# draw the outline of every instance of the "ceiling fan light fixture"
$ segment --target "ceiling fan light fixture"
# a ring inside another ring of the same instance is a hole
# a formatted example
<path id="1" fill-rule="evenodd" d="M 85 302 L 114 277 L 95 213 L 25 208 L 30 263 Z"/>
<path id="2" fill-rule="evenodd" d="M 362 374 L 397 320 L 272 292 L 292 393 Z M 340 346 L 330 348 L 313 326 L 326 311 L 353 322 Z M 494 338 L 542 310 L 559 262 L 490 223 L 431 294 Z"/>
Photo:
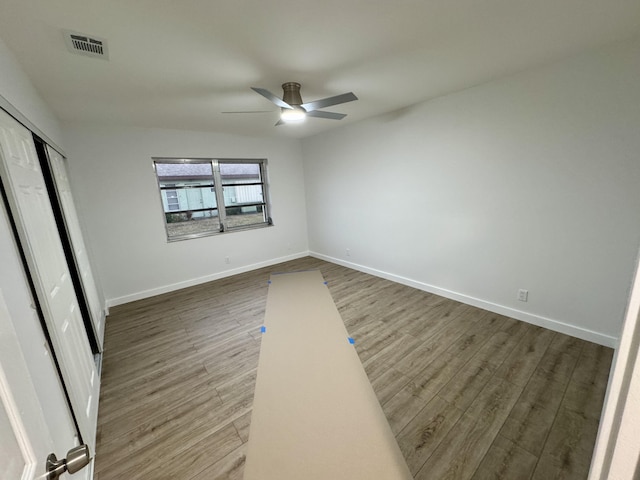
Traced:
<path id="1" fill-rule="evenodd" d="M 306 118 L 306 112 L 303 108 L 299 107 L 294 107 L 292 108 L 282 108 L 281 115 L 281 120 L 286 123 L 299 123 L 303 122 Z"/>
<path id="2" fill-rule="evenodd" d="M 321 110 L 322 108 L 358 100 L 354 93 L 350 92 L 306 103 L 303 103 L 300 93 L 300 84 L 296 82 L 287 82 L 282 85 L 283 91 L 283 98 L 281 99 L 266 89 L 258 87 L 251 87 L 251 89 L 282 109 L 280 119 L 274 126 L 278 126 L 287 123 L 300 123 L 304 121 L 307 116 L 312 117 L 335 120 L 340 120 L 347 116 L 345 114 Z"/>

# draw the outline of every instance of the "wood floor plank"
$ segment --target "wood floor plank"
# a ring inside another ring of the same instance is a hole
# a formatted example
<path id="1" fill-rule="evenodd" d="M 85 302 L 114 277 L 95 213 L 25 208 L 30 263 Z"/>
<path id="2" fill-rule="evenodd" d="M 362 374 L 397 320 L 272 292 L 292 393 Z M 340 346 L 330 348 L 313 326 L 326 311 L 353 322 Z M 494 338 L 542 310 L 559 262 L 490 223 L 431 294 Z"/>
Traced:
<path id="1" fill-rule="evenodd" d="M 468 415 L 477 418 L 486 425 L 489 429 L 497 431 L 502 425 L 520 396 L 523 390 L 521 386 L 501 379 L 496 376 L 489 380 L 484 388 L 465 412 Z"/>
<path id="2" fill-rule="evenodd" d="M 527 333 L 535 331 L 538 327 L 534 326 L 534 325 L 519 321 L 512 318 L 507 318 L 499 330 L 505 332 L 513 337 L 520 337 Z"/>
<path id="3" fill-rule="evenodd" d="M 179 405 L 165 415 L 147 417 L 142 422 L 131 426 L 135 427 L 125 433 L 121 431 L 117 437 L 107 434 L 101 442 L 101 448 L 96 469 L 98 471 L 108 468 L 112 462 L 118 462 L 122 449 L 126 446 L 127 455 L 133 455 L 143 451 L 153 445 L 169 441 L 183 429 L 185 425 L 194 425 L 204 418 L 212 419 L 208 414 L 221 403 L 219 399 L 209 393 L 193 398 L 190 402 Z"/>
<path id="4" fill-rule="evenodd" d="M 566 382 L 559 381 L 558 377 L 541 372 L 535 371 L 525 388 L 521 400 L 534 404 L 538 404 L 543 408 L 556 412 L 563 400 L 566 389 Z"/>
<path id="5" fill-rule="evenodd" d="M 572 411 L 580 414 L 592 419 L 598 420 L 600 418 L 606 392 L 606 384 L 599 382 L 594 382 L 594 384 L 590 385 L 579 382 L 571 382 L 567 388 L 563 402 L 563 406 Z"/>
<path id="6" fill-rule="evenodd" d="M 416 474 L 462 415 L 463 411 L 436 395 L 397 436 L 398 443 L 412 475 Z"/>
<path id="7" fill-rule="evenodd" d="M 105 344 L 105 348 L 116 351 L 120 354 L 135 353 L 139 351 L 139 345 L 143 344 L 150 348 L 154 346 L 154 342 L 161 345 L 173 343 L 177 336 L 181 335 L 186 337 L 187 333 L 184 325 L 176 322 L 175 318 L 166 321 L 173 323 L 169 325 L 165 325 L 160 321 L 154 324 L 151 318 L 148 326 L 136 330 L 130 329 L 117 334 L 109 335 L 109 343 Z"/>
<path id="8" fill-rule="evenodd" d="M 451 345 L 462 337 L 475 320 L 474 316 L 460 316 L 456 322 L 452 322 L 441 329 L 426 342 L 421 343 L 408 352 L 406 352 L 402 358 L 396 358 L 394 364 L 394 368 L 410 377 L 413 373 L 421 370 L 449 349 Z"/>
<path id="9" fill-rule="evenodd" d="M 245 442 L 221 459 L 206 468 L 194 476 L 185 480 L 243 480 L 244 467 L 246 460 L 246 440 Z"/>
<path id="10" fill-rule="evenodd" d="M 541 374 L 534 374 L 501 429 L 500 434 L 518 446 L 537 456 L 540 455 L 550 431 L 563 398 L 566 386 L 556 381 L 551 377 Z"/>
<path id="11" fill-rule="evenodd" d="M 581 479 L 587 477 L 598 427 L 598 421 L 561 407 L 559 411 L 533 476 L 533 480 L 543 480 L 559 478 L 566 479 Z"/>
<path id="12" fill-rule="evenodd" d="M 166 351 L 166 355 L 152 356 L 142 356 L 137 359 L 133 359 L 126 357 L 117 363 L 117 368 L 111 368 L 111 362 L 103 362 L 103 380 L 111 382 L 125 381 L 130 378 L 138 377 L 152 371 L 167 368 L 174 364 L 176 358 L 180 359 L 193 354 L 197 352 L 193 346 L 187 343 L 181 342 L 174 349 Z M 116 352 L 113 356 L 117 356 Z"/>
<path id="13" fill-rule="evenodd" d="M 197 349 L 207 345 L 223 343 L 236 337 L 247 333 L 248 326 L 240 323 L 233 319 L 232 321 L 228 320 L 216 321 L 209 320 L 205 323 L 197 324 L 190 323 L 186 328 L 186 333 L 188 337 L 188 341 L 192 343 Z M 208 323 L 215 322 L 211 325 Z"/>
<path id="14" fill-rule="evenodd" d="M 475 323 L 466 333 L 469 335 L 478 336 L 484 339 L 487 339 L 501 329 L 502 329 L 508 318 L 501 315 L 496 314 L 492 312 L 476 309 L 470 309 L 468 314 L 475 318 Z"/>
<path id="15" fill-rule="evenodd" d="M 605 347 L 588 342 L 586 342 L 581 352 L 576 368 L 571 380 L 587 385 L 606 384 L 611 365 L 613 354 L 613 350 Z"/>
<path id="16" fill-rule="evenodd" d="M 136 375 L 132 375 L 126 378 L 116 377 L 110 377 L 103 383 L 100 396 L 114 400 L 120 397 L 130 398 L 135 391 L 144 390 L 146 396 L 146 390 L 151 390 L 157 388 L 164 381 L 172 382 L 176 378 L 181 378 L 193 375 L 199 370 L 202 370 L 203 366 L 201 361 L 184 361 L 180 360 L 157 368 L 147 368 Z M 114 401 L 108 401 L 101 410 L 102 412 L 111 408 L 119 408 L 120 404 Z"/>
<path id="17" fill-rule="evenodd" d="M 237 353 L 229 358 L 221 359 L 211 359 L 204 362 L 204 366 L 209 375 L 211 385 L 216 386 L 223 384 L 232 379 L 239 374 L 243 374 L 256 369 L 258 364 L 259 352 L 259 346 L 254 343 L 251 347 Z"/>
<path id="18" fill-rule="evenodd" d="M 558 350 L 564 353 L 575 357 L 579 357 L 585 344 L 588 343 L 583 340 L 560 333 L 557 332 L 554 338 L 549 346 L 549 349 Z"/>
<path id="19" fill-rule="evenodd" d="M 379 353 L 392 343 L 397 340 L 403 335 L 400 332 L 387 328 L 383 322 L 379 321 L 370 322 L 348 330 L 350 335 L 355 341 L 355 347 L 362 362 L 366 361 Z"/>
<path id="20" fill-rule="evenodd" d="M 535 468 L 538 458 L 515 444 L 504 437 L 498 435 L 471 479 L 474 480 L 529 480 Z"/>
<path id="21" fill-rule="evenodd" d="M 216 392 L 223 403 L 229 403 L 240 397 L 245 397 L 252 396 L 255 389 L 255 385 L 257 376 L 257 367 L 242 374 L 239 369 L 237 373 L 230 381 L 216 386 Z"/>
<path id="22" fill-rule="evenodd" d="M 391 366 L 397 367 L 398 362 L 408 355 L 421 345 L 422 345 L 422 341 L 409 335 L 403 335 L 396 339 L 371 358 L 371 360 L 375 359 Z"/>
<path id="23" fill-rule="evenodd" d="M 190 424 L 190 428 L 177 430 L 169 437 L 161 438 L 142 449 L 127 453 L 116 460 L 113 457 L 98 461 L 98 455 L 96 455 L 96 470 L 106 478 L 120 479 L 125 478 L 159 478 L 151 474 L 160 466 L 165 465 L 172 458 L 182 459 L 181 455 L 193 451 L 200 452 L 201 448 L 191 448 L 201 444 L 211 443 L 213 447 L 218 447 L 219 440 L 225 444 L 242 443 L 234 426 L 230 424 L 222 428 L 209 417 L 203 417 Z M 214 450 L 210 453 L 215 459 L 215 455 L 225 456 Z M 161 478 L 178 478 L 164 474 Z M 216 429 L 210 429 L 211 422 L 216 425 Z M 128 477 L 127 471 L 133 476 Z M 205 465 L 200 470 L 205 469 Z"/>
<path id="24" fill-rule="evenodd" d="M 98 421 L 103 427 L 103 431 L 111 430 L 115 431 L 129 429 L 150 414 L 158 415 L 163 414 L 180 404 L 189 400 L 184 395 L 185 390 L 189 392 L 191 398 L 210 391 L 208 383 L 208 375 L 202 366 L 187 381 L 182 380 L 165 381 L 157 388 L 147 391 L 137 391 L 132 396 L 123 398 L 119 396 L 108 406 L 109 398 L 105 397 L 105 408 L 99 411 Z"/>
<path id="25" fill-rule="evenodd" d="M 493 377 L 468 409 L 429 458 L 416 476 L 416 480 L 437 479 L 447 479 L 466 480 L 472 477 L 492 444 L 506 418 L 521 392 L 523 388 L 501 379 Z"/>
<path id="26" fill-rule="evenodd" d="M 243 445 L 243 443 L 232 425 L 215 432 L 201 440 L 210 446 L 209 450 L 190 448 L 171 456 L 164 457 L 162 461 L 157 463 L 155 468 L 146 473 L 147 478 L 165 478 L 169 479 L 184 478 L 191 478 L 204 470 L 213 466 L 232 452 Z"/>
<path id="27" fill-rule="evenodd" d="M 491 335 L 491 332 L 486 332 L 482 334 L 466 332 L 462 335 L 449 346 L 445 351 L 446 354 L 449 354 L 466 361 L 470 360 L 481 348 Z"/>
<path id="28" fill-rule="evenodd" d="M 249 435 L 250 429 L 251 415 L 252 411 L 248 411 L 248 412 L 238 418 L 234 420 L 233 424 L 236 429 L 238 434 L 244 443 L 248 442 Z"/>
<path id="29" fill-rule="evenodd" d="M 555 417 L 556 411 L 543 408 L 540 404 L 523 401 L 516 404 L 504 424 L 500 432 L 503 437 L 508 439 L 515 445 L 529 452 L 537 458 L 541 453 L 554 421 Z"/>
<path id="30" fill-rule="evenodd" d="M 323 275 L 373 387 L 417 479 L 518 479 L 533 475 L 535 480 L 555 478 L 586 478 L 606 386 L 613 350 L 311 257 L 306 257 L 111 308 L 106 327 L 96 458 L 96 480 L 128 479 L 241 480 L 250 428 L 255 376 L 270 273 L 319 269 Z"/>
<path id="31" fill-rule="evenodd" d="M 553 338 L 555 333 L 539 327 L 525 335 L 510 355 L 501 366 L 496 375 L 504 379 L 522 386 L 526 385 L 539 363 Z"/>
<path id="32" fill-rule="evenodd" d="M 389 401 L 399 390 L 410 382 L 409 378 L 385 364 L 381 362 L 372 363 L 379 368 L 375 369 L 371 368 L 366 372 L 378 399 L 379 403 L 383 405 Z"/>
<path id="33" fill-rule="evenodd" d="M 449 432 L 434 452 L 415 476 L 415 480 L 430 480 L 434 479 L 451 480 L 463 480 L 471 478 L 477 467 L 480 463 L 493 440 L 485 438 L 483 426 L 474 418 L 465 414 Z M 483 443 L 489 443 L 486 448 L 482 449 Z"/>
<path id="34" fill-rule="evenodd" d="M 409 383 L 412 394 L 421 398 L 426 401 L 431 400 L 460 370 L 465 363 L 465 356 L 459 357 L 446 352 L 416 374 Z"/>
<path id="35" fill-rule="evenodd" d="M 404 387 L 386 403 L 382 405 L 383 410 L 391 428 L 392 432 L 396 435 L 408 425 L 424 407 L 427 402 L 422 398 L 416 395 L 410 385 Z"/>
<path id="36" fill-rule="evenodd" d="M 474 357 L 475 360 L 484 364 L 494 372 L 501 366 L 517 345 L 525 334 L 525 329 L 519 329 L 519 331 L 512 333 L 504 331 L 500 331 L 496 333 L 487 340 L 479 350 Z"/>
<path id="37" fill-rule="evenodd" d="M 546 376 L 563 385 L 567 385 L 573 373 L 578 360 L 577 357 L 561 352 L 563 351 L 548 348 L 545 352 L 535 371 L 535 372 Z"/>
<path id="38" fill-rule="evenodd" d="M 485 387 L 487 383 L 492 377 L 493 373 L 486 362 L 472 359 L 460 369 L 454 377 L 440 390 L 439 394 L 445 399 L 460 409 L 465 410 L 474 401 L 477 396 Z"/>

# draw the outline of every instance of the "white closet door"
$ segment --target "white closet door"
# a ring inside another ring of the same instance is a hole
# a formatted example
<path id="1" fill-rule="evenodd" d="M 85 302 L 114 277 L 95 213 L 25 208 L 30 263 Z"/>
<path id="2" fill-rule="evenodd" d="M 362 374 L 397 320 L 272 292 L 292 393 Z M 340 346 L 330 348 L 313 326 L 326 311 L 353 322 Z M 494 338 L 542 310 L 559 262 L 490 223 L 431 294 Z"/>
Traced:
<path id="1" fill-rule="evenodd" d="M 69 394 L 72 406 L 84 440 L 95 452 L 99 379 L 73 286 L 31 133 L 25 128 L 4 112 L 0 112 L 0 141 L 1 155 L 0 169 L 11 209 L 17 225 L 19 239 L 24 248 L 29 269 L 60 366 L 64 382 Z"/>
<path id="2" fill-rule="evenodd" d="M 3 463 L 0 479 L 15 480 L 30 480 L 42 477 L 46 470 L 45 463 L 48 455 L 53 452 L 59 457 L 64 457 L 66 452 L 77 444 L 76 439 L 71 435 L 68 442 L 56 442 L 54 438 L 60 435 L 45 415 L 28 370 L 25 356 L 15 332 L 12 331 L 13 323 L 21 320 L 10 315 L 2 290 L 0 289 L 0 362 L 0 457 Z M 90 469 L 78 473 L 78 480 L 89 478 Z M 56 400 L 63 399 L 61 392 L 52 391 L 52 395 Z M 72 432 L 73 424 L 68 424 L 68 430 Z M 61 415 L 68 416 L 62 409 Z"/>
<path id="3" fill-rule="evenodd" d="M 53 453 L 59 458 L 64 457 L 67 451 L 78 444 L 77 435 L 55 367 L 49 353 L 37 313 L 32 304 L 33 300 L 3 205 L 0 201 L 0 295 L 0 458 L 2 462 L 0 470 L 0 479 L 15 480 L 29 480 L 42 477 L 46 469 L 45 464 L 48 454 Z M 73 480 L 88 480 L 91 476 L 91 468 L 87 467 L 74 475 Z"/>
<path id="4" fill-rule="evenodd" d="M 78 219 L 77 213 L 73 199 L 64 158 L 57 152 L 47 145 L 47 150 L 65 221 L 69 234 L 75 258 L 78 267 L 84 293 L 87 301 L 93 327 L 101 350 L 103 345 L 104 338 L 105 318 L 97 286 L 94 278 L 82 232 Z"/>

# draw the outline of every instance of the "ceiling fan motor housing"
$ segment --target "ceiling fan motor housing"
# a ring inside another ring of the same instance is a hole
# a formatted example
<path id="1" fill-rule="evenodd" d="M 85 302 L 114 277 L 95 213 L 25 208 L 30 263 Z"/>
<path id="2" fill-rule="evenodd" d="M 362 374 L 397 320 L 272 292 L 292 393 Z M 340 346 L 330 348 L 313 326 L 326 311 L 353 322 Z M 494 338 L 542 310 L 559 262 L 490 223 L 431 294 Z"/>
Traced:
<path id="1" fill-rule="evenodd" d="M 283 91 L 283 101 L 288 104 L 292 106 L 298 106 L 302 104 L 302 100 L 300 92 L 301 84 L 294 82 L 287 82 L 282 85 Z"/>

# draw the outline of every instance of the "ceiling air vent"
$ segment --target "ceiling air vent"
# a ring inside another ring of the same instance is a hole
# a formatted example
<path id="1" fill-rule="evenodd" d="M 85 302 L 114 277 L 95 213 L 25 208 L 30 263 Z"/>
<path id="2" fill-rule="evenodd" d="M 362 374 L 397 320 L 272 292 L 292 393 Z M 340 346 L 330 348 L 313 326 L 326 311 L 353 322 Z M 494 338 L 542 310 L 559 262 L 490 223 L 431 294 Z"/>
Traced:
<path id="1" fill-rule="evenodd" d="M 65 43 L 70 52 L 97 58 L 108 59 L 108 49 L 106 40 L 93 36 L 91 36 L 77 32 L 64 30 Z"/>

